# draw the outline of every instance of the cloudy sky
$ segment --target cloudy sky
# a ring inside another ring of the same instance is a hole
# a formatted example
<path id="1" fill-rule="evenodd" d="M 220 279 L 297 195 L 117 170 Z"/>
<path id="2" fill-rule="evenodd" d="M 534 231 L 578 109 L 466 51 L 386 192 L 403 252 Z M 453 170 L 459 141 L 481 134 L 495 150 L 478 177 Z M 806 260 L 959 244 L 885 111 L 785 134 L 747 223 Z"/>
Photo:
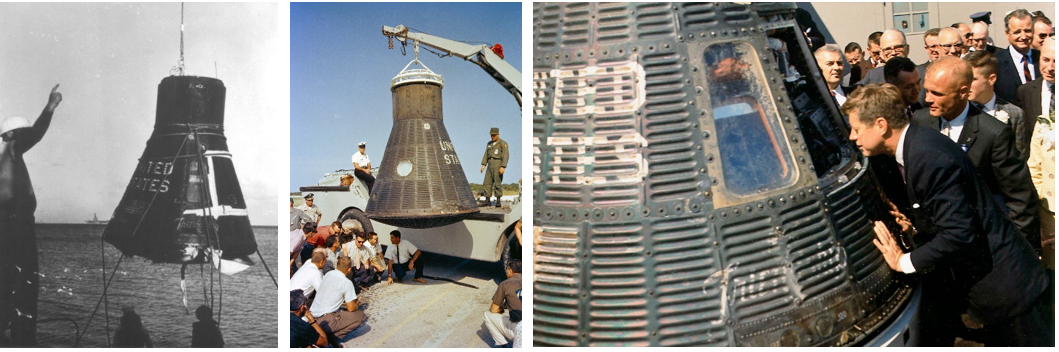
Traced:
<path id="1" fill-rule="evenodd" d="M 43 140 L 24 156 L 38 197 L 37 219 L 46 222 L 80 222 L 97 214 L 102 219 L 109 219 L 121 198 L 153 128 L 157 86 L 179 60 L 181 3 L 97 3 L 0 3 L 0 119 L 18 114 L 34 122 L 45 105 L 51 88 L 58 82 L 63 99 Z M 274 162 L 276 155 L 287 155 L 287 106 L 273 103 L 288 97 L 275 88 L 286 74 L 285 59 L 276 53 L 285 53 L 286 44 L 278 41 L 276 4 L 239 3 L 231 4 L 189 3 L 185 5 L 185 74 L 220 78 L 226 86 L 225 132 L 253 225 L 274 225 L 277 220 L 277 190 L 287 168 Z"/>
<path id="2" fill-rule="evenodd" d="M 291 105 L 290 116 L 290 191 L 297 191 L 300 186 L 314 185 L 326 173 L 341 169 L 352 169 L 351 156 L 360 140 L 368 143 L 367 152 L 373 167 L 380 166 L 392 125 L 391 81 L 413 58 L 411 45 L 403 57 L 398 42 L 391 51 L 381 31 L 382 27 L 403 25 L 432 35 L 454 40 L 502 44 L 507 63 L 522 72 L 521 3 L 454 3 L 440 4 L 418 3 L 290 3 L 290 83 Z M 454 57 L 440 58 L 421 49 L 420 61 L 444 78 L 443 105 L 444 122 L 469 182 L 481 184 L 484 176 L 478 170 L 491 127 L 499 127 L 503 138 L 509 143 L 510 159 L 504 183 L 516 183 L 522 172 L 521 113 L 513 97 L 476 65 Z"/>

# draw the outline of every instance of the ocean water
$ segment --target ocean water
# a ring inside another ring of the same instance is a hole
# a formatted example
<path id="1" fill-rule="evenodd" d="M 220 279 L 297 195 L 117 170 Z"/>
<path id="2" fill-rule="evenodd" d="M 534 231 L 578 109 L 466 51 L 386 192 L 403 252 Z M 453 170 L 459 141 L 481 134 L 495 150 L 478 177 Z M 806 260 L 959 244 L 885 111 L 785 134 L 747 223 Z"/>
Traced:
<path id="1" fill-rule="evenodd" d="M 276 347 L 278 323 L 276 314 L 277 290 L 263 264 L 276 276 L 277 229 L 273 226 L 252 228 L 265 264 L 255 254 L 251 257 L 255 265 L 235 275 L 221 275 L 215 271 L 210 284 L 210 267 L 195 265 L 189 266 L 187 272 L 187 311 L 184 306 L 180 282 L 180 264 L 156 264 L 139 257 L 126 258 L 121 262 L 107 291 L 109 314 L 105 315 L 104 304 L 100 305 L 90 325 L 88 319 L 104 291 L 101 255 L 105 256 L 108 278 L 120 256 L 120 251 L 106 243 L 101 254 L 101 235 L 105 225 L 73 224 L 38 224 L 36 231 L 40 264 L 41 283 L 37 340 L 42 347 L 74 347 L 77 334 L 73 321 L 83 330 L 90 326 L 81 338 L 79 347 L 108 347 L 107 319 L 109 315 L 109 335 L 112 340 L 124 307 L 133 307 L 141 317 L 155 347 L 190 347 L 192 324 L 197 321 L 194 309 L 208 301 L 212 287 L 214 313 L 221 312 L 220 325 L 227 347 Z"/>

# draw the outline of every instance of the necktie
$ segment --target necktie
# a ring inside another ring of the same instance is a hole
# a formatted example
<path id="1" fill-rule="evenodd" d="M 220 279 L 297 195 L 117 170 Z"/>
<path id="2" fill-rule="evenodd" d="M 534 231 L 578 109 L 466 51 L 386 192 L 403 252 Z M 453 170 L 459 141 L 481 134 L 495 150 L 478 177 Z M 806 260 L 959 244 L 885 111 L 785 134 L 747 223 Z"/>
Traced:
<path id="1" fill-rule="evenodd" d="M 395 245 L 396 249 L 396 260 L 398 264 L 401 264 L 400 257 L 400 253 L 401 253 L 399 249 L 399 245 Z"/>
<path id="2" fill-rule="evenodd" d="M 898 164 L 899 170 L 902 176 L 902 179 L 906 178 L 905 177 L 905 169 L 902 164 Z"/>
<path id="3" fill-rule="evenodd" d="M 1032 81 L 1033 79 L 1031 73 L 1031 71 L 1029 65 L 1029 58 L 1030 52 L 1027 52 L 1027 54 L 1023 56 L 1022 60 L 1024 68 L 1023 73 L 1024 71 L 1024 77 L 1025 81 L 1022 83 L 1028 83 Z"/>
<path id="4" fill-rule="evenodd" d="M 945 135 L 946 136 L 951 138 L 950 134 L 951 126 L 949 122 L 944 120 L 942 122 L 941 129 L 941 133 Z"/>
<path id="5" fill-rule="evenodd" d="M 1050 117 L 1054 117 L 1055 105 L 1055 100 L 1054 83 L 1049 85 L 1048 84 L 1050 100 L 1049 111 Z"/>

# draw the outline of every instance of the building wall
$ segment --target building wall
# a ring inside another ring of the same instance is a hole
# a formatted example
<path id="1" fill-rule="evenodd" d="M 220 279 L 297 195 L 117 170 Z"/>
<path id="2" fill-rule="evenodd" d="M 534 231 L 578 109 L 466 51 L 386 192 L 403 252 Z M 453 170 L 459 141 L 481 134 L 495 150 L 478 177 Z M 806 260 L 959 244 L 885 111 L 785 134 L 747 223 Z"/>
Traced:
<path id="1" fill-rule="evenodd" d="M 815 3 L 799 2 L 798 6 L 809 11 L 823 31 L 828 42 L 837 44 L 841 47 L 852 41 L 856 41 L 864 48 L 867 44 L 867 37 L 873 32 L 892 28 L 892 10 L 890 2 L 836 3 L 819 2 Z M 999 47 L 1007 47 L 1008 43 L 1004 32 L 1003 17 L 1009 11 L 1020 8 L 1026 9 L 1032 12 L 1039 10 L 1055 22 L 1055 2 L 984 2 L 964 3 L 950 2 L 936 3 L 928 3 L 930 28 L 947 27 L 956 22 L 971 23 L 970 14 L 982 11 L 992 11 L 989 31 L 995 45 Z M 924 48 L 922 33 L 906 35 L 910 48 L 909 58 L 914 62 L 919 63 L 926 61 L 927 55 Z"/>

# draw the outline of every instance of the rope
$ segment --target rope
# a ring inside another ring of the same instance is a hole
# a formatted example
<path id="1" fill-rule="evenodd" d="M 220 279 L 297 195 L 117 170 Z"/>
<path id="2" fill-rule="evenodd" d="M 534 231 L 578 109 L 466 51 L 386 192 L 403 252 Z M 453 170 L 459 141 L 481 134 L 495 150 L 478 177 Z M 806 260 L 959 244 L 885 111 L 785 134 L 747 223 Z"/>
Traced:
<path id="1" fill-rule="evenodd" d="M 203 182 L 200 191 L 203 201 L 203 222 L 205 223 L 207 242 L 213 241 L 210 237 L 213 226 L 211 220 L 213 219 L 212 210 L 207 204 L 213 205 L 212 202 L 211 193 L 206 170 L 207 164 L 201 143 L 196 148 L 200 165 L 199 172 Z M 219 293 L 217 316 L 218 325 L 220 327 L 223 309 L 223 274 L 220 270 L 223 264 L 222 260 L 218 255 L 217 260 L 218 281 Z M 221 247 L 219 234 L 215 233 L 211 234 L 216 237 L 217 249 Z M 192 129 L 189 133 L 195 133 L 195 140 L 199 140 L 197 130 Z M 212 283 L 213 271 L 211 265 L 211 298 L 213 286 Z M 211 258 L 216 255 L 218 251 L 214 251 L 210 254 Z"/>
<path id="2" fill-rule="evenodd" d="M 278 289 L 278 282 L 275 276 L 273 275 L 268 267 L 266 262 L 258 249 L 256 251 L 261 261 L 263 266 L 264 266 L 270 277 L 274 282 L 275 285 Z"/>
<path id="3" fill-rule="evenodd" d="M 79 340 L 91 325 L 90 324 L 98 310 L 100 303 L 107 299 L 107 291 L 117 269 L 121 262 L 126 256 L 122 255 L 112 271 L 110 279 L 108 281 L 104 272 L 104 279 L 105 283 L 103 292 L 92 313 L 86 324 L 86 328 L 78 334 L 77 340 Z M 133 230 L 133 236 L 137 233 L 144 219 L 156 200 L 159 193 L 155 192 L 140 218 L 136 226 Z M 109 305 L 104 313 L 107 317 L 107 328 L 108 348 L 111 344 L 109 332 Z M 103 249 L 105 241 L 101 235 L 101 257 L 105 264 L 105 253 Z M 173 158 L 172 162 L 175 162 L 180 151 L 186 143 L 186 137 L 178 148 L 178 155 Z M 168 174 L 163 177 L 162 182 L 166 181 L 169 175 Z M 105 266 L 102 268 L 105 270 Z"/>
<path id="4" fill-rule="evenodd" d="M 101 274 L 105 283 L 106 280 L 105 270 L 106 268 L 105 245 L 105 241 L 101 235 L 101 255 L 102 261 L 101 270 Z M 106 320 L 106 328 L 107 334 L 108 346 L 112 346 L 112 342 L 110 338 L 109 331 L 110 327 L 109 322 L 109 313 L 105 314 Z M 105 312 L 109 312 L 109 302 L 108 297 L 104 294 L 103 296 L 104 300 L 104 304 Z"/>

